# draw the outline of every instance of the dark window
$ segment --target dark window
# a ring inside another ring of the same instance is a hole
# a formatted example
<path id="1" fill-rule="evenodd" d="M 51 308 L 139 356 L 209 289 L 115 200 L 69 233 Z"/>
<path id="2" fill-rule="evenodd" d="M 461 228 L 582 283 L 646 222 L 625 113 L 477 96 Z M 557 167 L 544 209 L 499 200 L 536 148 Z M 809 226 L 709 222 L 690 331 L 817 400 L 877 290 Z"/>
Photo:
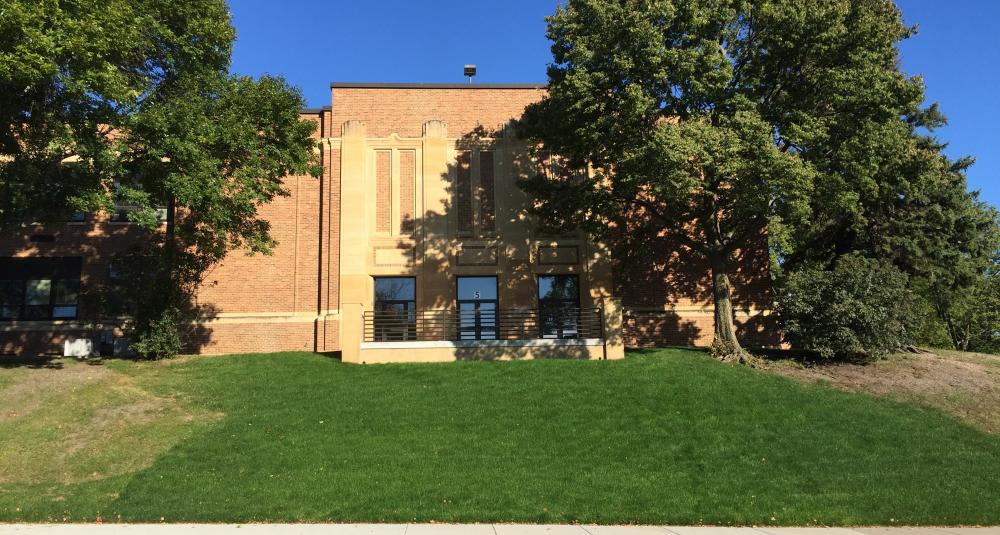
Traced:
<path id="1" fill-rule="evenodd" d="M 110 220 L 114 222 L 129 222 L 128 215 L 139 208 L 138 206 L 130 204 L 123 193 L 121 184 L 117 180 L 114 182 L 115 194 L 115 205 L 114 210 L 110 216 Z"/>
<path id="2" fill-rule="evenodd" d="M 459 334 L 459 340 L 494 340 L 498 338 L 497 321 L 497 277 L 457 277 L 457 295 Z"/>
<path id="3" fill-rule="evenodd" d="M 116 180 L 114 184 L 116 191 L 116 197 L 114 210 L 109 217 L 112 222 L 129 222 L 129 214 L 140 209 L 141 206 L 130 203 L 125 194 L 120 183 Z M 166 221 L 168 216 L 168 209 L 164 204 L 155 208 L 157 220 L 161 222 Z M 129 188 L 141 190 L 142 189 L 138 184 L 133 184 Z"/>
<path id="4" fill-rule="evenodd" d="M 77 319 L 80 285 L 80 274 L 82 262 L 81 258 L 2 258 L 0 262 L 0 320 L 30 320 Z"/>
<path id="5" fill-rule="evenodd" d="M 67 222 L 84 222 L 86 219 L 86 212 L 74 212 L 70 214 L 67 218 Z"/>
<path id="6" fill-rule="evenodd" d="M 127 296 L 127 288 L 126 281 L 120 268 L 118 259 L 112 258 L 108 265 L 104 287 L 105 291 L 105 303 L 107 313 L 113 315 L 124 315 L 129 307 L 132 303 Z"/>
<path id="7" fill-rule="evenodd" d="M 575 338 L 579 336 L 579 278 L 575 275 L 552 275 L 538 277 L 539 303 L 539 326 L 542 338 Z"/>
<path id="8" fill-rule="evenodd" d="M 374 296 L 374 341 L 398 341 L 415 340 L 416 333 L 415 278 L 409 277 L 377 277 L 374 281 L 375 285 Z"/>

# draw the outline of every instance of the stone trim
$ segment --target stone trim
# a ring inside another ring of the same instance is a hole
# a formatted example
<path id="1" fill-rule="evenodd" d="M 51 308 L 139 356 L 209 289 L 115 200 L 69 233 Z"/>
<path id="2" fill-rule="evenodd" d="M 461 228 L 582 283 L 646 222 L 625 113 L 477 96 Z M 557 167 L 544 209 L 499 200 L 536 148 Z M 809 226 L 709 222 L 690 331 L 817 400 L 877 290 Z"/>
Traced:
<path id="1" fill-rule="evenodd" d="M 587 339 L 542 339 L 520 340 L 478 340 L 456 341 L 423 341 L 401 342 L 361 342 L 361 349 L 411 349 L 434 348 L 481 348 L 514 347 L 567 347 L 600 346 L 604 345 L 604 338 L 589 338 Z"/>

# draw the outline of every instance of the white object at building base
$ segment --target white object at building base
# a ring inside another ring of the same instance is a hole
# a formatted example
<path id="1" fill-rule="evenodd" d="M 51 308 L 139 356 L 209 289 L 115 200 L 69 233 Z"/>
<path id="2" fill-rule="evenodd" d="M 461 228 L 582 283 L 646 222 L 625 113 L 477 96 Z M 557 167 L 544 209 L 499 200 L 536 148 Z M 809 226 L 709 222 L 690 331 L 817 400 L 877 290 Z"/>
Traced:
<path id="1" fill-rule="evenodd" d="M 94 345 L 92 340 L 88 339 L 73 339 L 71 338 L 64 341 L 64 356 L 71 357 L 89 357 L 94 355 Z"/>

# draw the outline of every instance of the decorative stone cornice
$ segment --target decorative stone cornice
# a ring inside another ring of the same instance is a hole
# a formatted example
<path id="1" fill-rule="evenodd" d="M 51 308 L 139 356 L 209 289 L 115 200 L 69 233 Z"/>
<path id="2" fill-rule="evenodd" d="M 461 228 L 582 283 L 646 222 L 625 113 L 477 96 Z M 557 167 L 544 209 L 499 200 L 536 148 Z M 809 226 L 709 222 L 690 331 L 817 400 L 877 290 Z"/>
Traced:
<path id="1" fill-rule="evenodd" d="M 424 137 L 447 138 L 447 124 L 439 120 L 431 120 L 423 123 L 423 133 Z"/>

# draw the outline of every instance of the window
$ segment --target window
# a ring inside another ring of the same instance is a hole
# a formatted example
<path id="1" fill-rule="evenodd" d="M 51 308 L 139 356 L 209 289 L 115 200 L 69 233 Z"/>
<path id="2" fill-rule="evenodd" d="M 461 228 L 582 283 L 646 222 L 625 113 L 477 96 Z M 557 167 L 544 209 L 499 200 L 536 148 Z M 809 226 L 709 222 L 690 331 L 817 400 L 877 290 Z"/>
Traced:
<path id="1" fill-rule="evenodd" d="M 540 334 L 542 338 L 576 338 L 579 334 L 579 278 L 575 275 L 552 275 L 538 277 L 539 320 Z"/>
<path id="2" fill-rule="evenodd" d="M 473 231 L 474 219 L 472 207 L 472 166 L 471 162 L 472 154 L 471 150 L 459 152 L 456 164 L 456 184 L 455 199 L 457 222 L 457 230 L 461 233 L 469 233 Z"/>
<path id="3" fill-rule="evenodd" d="M 114 183 L 114 187 L 116 191 L 116 200 L 114 210 L 110 216 L 110 221 L 115 222 L 129 222 L 129 214 L 140 209 L 142 207 L 130 203 L 124 194 L 122 186 L 117 179 Z M 159 206 L 155 208 L 157 220 L 160 222 L 166 221 L 168 216 L 168 208 L 165 206 Z M 142 190 L 141 186 L 137 184 L 133 184 L 128 188 L 136 190 Z"/>
<path id="4" fill-rule="evenodd" d="M 114 222 L 129 222 L 128 214 L 138 209 L 139 207 L 129 203 L 122 191 L 122 186 L 118 180 L 115 180 L 114 184 L 115 194 L 115 205 L 114 210 L 110 216 L 110 220 Z"/>
<path id="5" fill-rule="evenodd" d="M 457 295 L 459 334 L 459 340 L 494 340 L 498 339 L 497 308 L 498 304 L 497 295 L 497 277 L 457 277 Z"/>
<path id="6" fill-rule="evenodd" d="M 73 319 L 77 317 L 80 286 L 80 272 L 82 262 L 80 258 L 2 258 L 0 262 L 0 320 L 32 320 Z"/>
<path id="7" fill-rule="evenodd" d="M 454 208 L 457 225 L 456 229 L 461 234 L 493 234 L 496 230 L 496 202 L 495 155 L 493 150 L 459 150 L 455 164 Z"/>
<path id="8" fill-rule="evenodd" d="M 67 218 L 67 222 L 76 223 L 80 223 L 85 222 L 86 218 L 86 212 L 78 211 L 80 212 L 74 212 L 70 214 Z"/>
<path id="9" fill-rule="evenodd" d="M 374 281 L 374 341 L 404 341 L 416 339 L 415 277 L 377 277 Z"/>

